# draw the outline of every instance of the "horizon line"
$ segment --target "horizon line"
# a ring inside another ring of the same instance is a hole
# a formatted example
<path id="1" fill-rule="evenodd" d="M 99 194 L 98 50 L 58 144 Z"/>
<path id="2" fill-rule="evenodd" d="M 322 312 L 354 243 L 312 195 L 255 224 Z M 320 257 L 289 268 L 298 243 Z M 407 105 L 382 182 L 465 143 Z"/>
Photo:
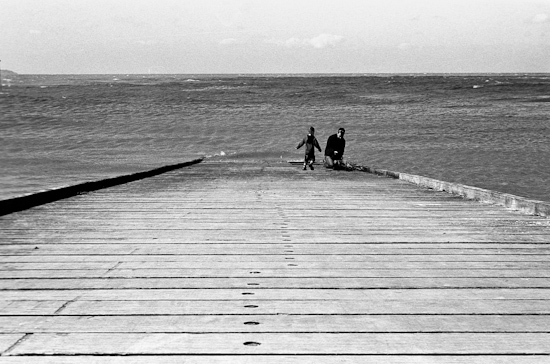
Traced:
<path id="1" fill-rule="evenodd" d="M 163 73 L 129 73 L 125 72 L 109 73 L 20 73 L 7 69 L 3 69 L 2 72 L 11 72 L 21 76 L 42 75 L 44 76 L 49 75 L 63 75 L 67 76 L 76 75 L 94 76 L 109 75 L 137 75 L 142 76 L 183 75 L 206 76 L 294 76 L 315 76 L 319 75 L 324 76 L 336 76 L 340 75 L 353 76 L 376 75 L 550 75 L 550 72 L 264 72 L 234 72 L 208 73 L 204 72 L 190 73 L 179 73 L 175 72 Z"/>

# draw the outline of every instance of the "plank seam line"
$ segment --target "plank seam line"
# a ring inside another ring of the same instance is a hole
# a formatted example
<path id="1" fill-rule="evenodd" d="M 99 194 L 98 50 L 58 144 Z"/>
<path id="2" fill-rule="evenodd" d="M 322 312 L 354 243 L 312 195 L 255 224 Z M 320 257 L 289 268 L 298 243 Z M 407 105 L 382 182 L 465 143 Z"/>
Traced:
<path id="1" fill-rule="evenodd" d="M 549 298 L 458 298 L 452 298 L 420 299 L 416 298 L 378 299 L 338 298 L 334 299 L 321 298 L 303 299 L 256 299 L 258 298 L 250 299 L 115 299 L 96 297 L 84 297 L 80 302 L 139 302 L 143 303 L 148 302 L 240 302 L 250 302 L 250 301 L 267 303 L 268 302 L 286 302 L 290 303 L 301 302 L 306 302 L 313 303 L 321 301 L 326 303 L 331 302 L 343 303 L 344 302 L 372 302 L 379 303 L 391 301 L 392 302 L 407 302 L 412 301 L 429 302 L 433 301 L 442 302 L 459 302 L 463 303 L 467 302 L 486 303 L 497 302 L 532 303 L 529 301 L 545 302 L 550 300 Z M 10 299 L 10 301 L 55 302 L 59 301 L 61 302 L 66 300 L 53 298 L 51 299 Z M 10 314 L 0 314 L 0 316 L 13 316 Z M 543 313 L 536 313 L 537 315 Z"/>
<path id="2" fill-rule="evenodd" d="M 1 354 L 3 356 L 14 350 L 16 347 L 25 341 L 31 336 L 34 335 L 31 333 L 25 333 L 23 336 L 7 349 Z"/>
<path id="3" fill-rule="evenodd" d="M 70 334 L 115 334 L 119 335 L 124 334 L 161 334 L 172 335 L 185 334 L 192 335 L 225 334 L 374 334 L 379 335 L 412 334 L 493 334 L 549 334 L 550 331 L 71 331 Z M 63 331 L 37 331 L 33 334 L 69 334 L 69 332 Z"/>
<path id="4" fill-rule="evenodd" d="M 290 254 L 198 254 L 177 254 L 173 253 L 155 254 L 134 254 L 138 247 L 131 252 L 126 254 L 122 253 L 102 254 L 57 254 L 53 253 L 47 254 L 34 254 L 33 257 L 69 257 L 73 256 L 96 257 L 109 257 L 130 256 L 163 257 L 167 256 L 186 257 L 208 256 L 223 257 L 244 257 L 267 256 L 287 256 Z M 459 257 L 466 256 L 484 256 L 488 255 L 504 257 L 511 256 L 517 257 L 518 256 L 526 257 L 535 256 L 537 257 L 550 256 L 550 254 L 420 254 L 360 254 L 333 254 L 329 253 L 325 254 L 301 254 L 293 253 L 292 255 L 301 257 L 318 256 L 335 256 L 344 257 L 342 256 L 363 257 L 390 256 L 408 256 L 415 257 L 419 256 L 424 257 L 455 256 Z M 27 256 L 24 254 L 0 254 L 0 257 L 22 257 Z M 525 262 L 546 262 L 543 260 L 523 260 Z M 501 260 L 500 262 L 517 262 L 522 260 Z M 468 260 L 454 260 L 454 262 L 476 262 Z M 431 262 L 431 260 L 413 260 L 416 262 Z M 438 260 L 441 262 L 453 262 L 453 260 Z"/>
<path id="5" fill-rule="evenodd" d="M 462 271 L 465 269 L 457 268 L 327 268 L 327 270 L 344 271 L 355 271 L 359 270 L 372 271 L 382 271 L 386 270 L 403 271 L 430 271 L 435 270 L 448 271 L 457 270 Z M 62 269 L 50 268 L 37 269 L 35 268 L 28 269 L 22 268 L 6 270 L 0 268 L 0 272 L 23 272 L 27 273 L 32 272 L 42 272 L 46 271 L 51 272 L 65 272 L 78 271 L 93 272 L 97 270 L 92 268 L 83 269 L 75 268 Z M 160 268 L 123 268 L 120 270 L 166 271 L 164 270 L 207 270 L 228 269 L 225 267 L 221 267 L 219 268 L 168 268 L 164 269 Z M 478 270 L 489 271 L 524 271 L 524 268 L 470 268 L 467 270 L 474 271 Z M 306 268 L 295 267 L 291 270 L 297 272 L 307 271 L 315 268 Z M 290 276 L 261 276 L 264 278 L 280 278 L 285 277 L 290 278 Z M 243 277 L 233 276 L 225 276 L 222 278 L 249 278 L 250 276 Z M 534 277 L 530 276 L 519 276 L 515 278 L 541 278 L 541 276 Z M 545 268 L 535 268 L 531 271 L 549 271 Z M 140 277 L 152 278 L 161 278 L 158 276 L 142 276 Z M 315 276 L 318 278 L 324 278 L 328 276 Z M 251 268 L 241 268 L 244 269 L 258 269 L 253 267 Z M 296 278 L 305 278 L 302 276 L 296 276 Z M 282 270 L 282 268 L 274 268 L 272 269 Z M 175 277 L 167 276 L 164 278 L 173 278 Z M 462 278 L 467 277 L 473 277 L 471 276 L 462 276 Z M 332 278 L 340 278 L 338 275 Z M 435 278 L 432 276 L 426 276 L 430 278 Z M 113 268 L 105 273 L 109 273 Z M 133 276 L 133 278 L 139 277 L 140 276 Z M 179 276 L 175 278 L 180 278 L 183 276 Z M 207 276 L 212 278 L 215 276 Z M 350 278 L 348 275 L 346 278 Z M 500 275 L 498 278 L 502 278 Z M 377 276 L 376 278 L 381 278 Z"/>
<path id="6" fill-rule="evenodd" d="M 242 232 L 242 227 L 220 228 L 199 228 L 183 227 L 181 228 L 156 228 L 155 231 L 164 231 L 168 232 L 177 231 L 217 231 L 221 230 Z M 453 233 L 467 235 L 482 235 L 482 233 L 468 231 L 468 227 L 446 228 L 443 227 L 438 229 L 432 229 L 434 235 L 441 235 L 441 231 L 445 235 L 452 235 Z M 360 232 L 348 232 L 341 230 L 340 233 L 344 236 L 359 236 L 363 234 L 363 231 L 374 232 L 380 232 L 395 235 L 389 228 L 374 228 L 368 229 L 361 227 L 351 227 L 355 230 L 360 230 Z M 426 227 L 417 227 L 392 229 L 396 231 L 406 232 L 410 234 L 423 235 L 426 230 L 437 226 L 428 226 Z M 306 231 L 310 232 L 329 231 L 336 230 L 332 228 L 287 228 L 287 231 L 296 232 L 301 232 Z M 523 232 L 510 232 L 505 235 L 514 236 L 530 235 L 537 236 L 549 236 L 546 232 L 547 227 L 543 226 L 545 231 L 535 233 L 531 232 L 527 234 Z M 142 232 L 147 231 L 151 231 L 151 228 L 116 228 L 106 232 L 135 231 Z M 282 229 L 275 226 L 264 228 L 248 228 L 249 231 L 263 231 L 276 232 Z M 55 229 L 41 229 L 41 231 L 58 231 Z M 22 229 L 10 229 L 10 231 L 19 231 Z M 84 231 L 79 229 L 70 229 L 76 231 Z"/>
<path id="7" fill-rule="evenodd" d="M 100 353 L 72 352 L 70 353 L 56 353 L 52 354 L 46 353 L 23 353 L 11 356 L 26 357 L 120 357 L 188 357 L 192 356 L 203 357 L 223 357 L 227 356 L 236 357 L 258 357 L 262 356 L 281 357 L 290 356 L 295 357 L 299 356 L 304 357 L 329 357 L 336 356 L 341 357 L 345 356 L 354 357 L 376 357 L 380 356 L 387 357 L 450 357 L 448 356 L 457 357 L 522 357 L 526 356 L 533 357 L 537 356 L 544 357 L 550 356 L 550 353 L 531 352 L 519 353 L 514 352 L 506 353 L 495 353 L 491 352 L 483 353 L 458 353 L 454 352 L 444 353 L 353 353 L 320 353 L 316 354 L 306 353 L 248 353 L 238 354 L 229 352 L 227 353 L 203 353 L 199 352 L 195 353 L 192 352 L 188 353 Z"/>
<path id="8" fill-rule="evenodd" d="M 62 244 L 67 245 L 82 244 L 105 245 L 143 244 L 148 245 L 193 245 L 202 246 L 226 244 L 241 245 L 274 246 L 286 244 L 279 242 L 268 242 L 264 243 L 248 242 L 244 240 L 232 239 L 220 239 L 196 242 L 157 242 L 153 243 L 145 242 L 136 242 L 136 240 L 150 240 L 151 238 L 132 237 L 131 241 L 124 238 L 113 239 L 100 237 L 94 238 L 79 237 L 80 241 L 90 240 L 94 241 L 103 240 L 107 242 L 63 243 L 65 242 L 45 243 L 41 245 L 58 245 Z M 549 246 L 550 242 L 513 242 L 491 241 L 458 241 L 450 242 L 446 241 L 436 242 L 394 241 L 382 242 L 355 242 L 351 241 L 347 242 L 302 242 L 298 241 L 293 243 L 297 245 L 310 245 L 314 246 L 323 245 L 337 245 L 342 246 L 349 245 L 372 246 L 381 245 L 482 245 L 499 245 L 510 246 L 510 248 L 502 248 L 505 249 L 519 248 L 528 249 L 536 249 L 534 248 L 524 248 L 525 245 L 534 245 Z M 8 240 L 0 238 L 0 241 L 5 245 L 35 245 L 35 238 L 16 237 Z M 491 248 L 482 247 L 478 248 L 465 248 L 468 249 L 501 249 L 499 248 Z M 419 249 L 434 249 L 432 248 L 416 248 Z M 462 248 L 446 248 L 449 249 L 464 249 Z M 31 241 L 31 243 L 21 242 L 22 241 Z M 16 241 L 16 243 L 8 243 L 12 241 Z M 391 248 L 395 250 L 401 248 Z"/>
<path id="9" fill-rule="evenodd" d="M 40 314 L 4 315 L 0 314 L 0 317 L 87 317 L 91 316 L 96 317 L 191 317 L 238 316 L 250 316 L 254 317 L 261 316 L 495 316 L 499 317 L 506 316 L 512 316 L 516 317 L 523 316 L 550 316 L 550 313 L 508 313 L 504 312 L 490 313 L 403 313 L 383 313 L 295 313 L 269 313 L 265 312 L 249 313 L 213 313 L 207 314 L 203 313 L 187 314 L 174 314 L 160 313 L 138 314 L 133 313 L 99 314 L 96 313 L 87 315 L 77 314 L 62 314 L 46 315 Z"/>
<path id="10" fill-rule="evenodd" d="M 534 277 L 530 276 L 447 276 L 361 276 L 353 276 L 349 275 L 344 277 L 342 276 L 288 276 L 283 275 L 279 276 L 261 276 L 262 279 L 344 279 L 395 279 L 399 278 L 406 279 L 461 279 L 465 278 L 478 279 L 549 279 L 550 276 L 538 276 Z M 162 279 L 166 280 L 171 279 L 246 279 L 251 277 L 249 276 L 162 276 L 152 276 L 140 275 L 116 277 L 117 276 L 99 276 L 75 277 L 42 277 L 38 276 L 22 277 L 2 277 L 0 279 L 39 280 L 107 280 L 117 279 L 122 280 L 147 279 Z M 110 271 L 103 274 L 107 275 Z"/>
<path id="11" fill-rule="evenodd" d="M 547 262 L 543 260 L 498 260 L 494 261 L 486 260 L 405 260 L 398 262 L 417 263 L 454 263 L 458 262 L 473 263 L 517 263 L 521 264 L 526 263 L 538 263 L 547 264 Z M 8 260 L 6 261 L 2 261 L 0 264 L 17 264 L 21 263 L 26 264 L 34 264 L 37 262 L 33 260 Z M 371 261 L 355 260 L 343 260 L 337 262 L 342 262 L 347 263 L 351 262 L 368 263 L 394 263 L 390 260 Z M 78 263 L 83 263 L 79 260 L 72 260 L 66 261 L 58 260 L 60 261 L 42 262 L 42 264 Z M 128 260 L 124 263 L 146 263 L 150 262 L 155 263 L 159 262 L 155 260 Z M 319 260 L 303 260 L 298 263 L 325 263 L 325 261 Z M 163 263 L 188 263 L 184 260 L 164 260 Z M 105 263 L 105 260 L 89 260 L 88 263 Z M 155 257 L 160 255 L 132 254 L 135 256 L 148 256 Z M 250 260 L 246 260 L 242 263 L 259 263 L 256 261 Z M 60 257 L 74 257 L 74 255 L 56 255 Z M 218 261 L 217 263 L 234 263 L 234 261 L 223 262 Z M 80 257 L 88 257 L 93 255 L 77 255 Z M 11 257 L 19 257 L 19 255 L 14 255 Z M 251 269 L 254 267 L 248 267 L 244 269 Z M 449 268 L 452 269 L 463 269 L 461 268 Z M 201 269 L 199 268 L 189 268 L 192 269 Z M 538 269 L 547 269 L 546 267 Z M 278 264 L 282 262 L 274 262 Z M 437 270 L 441 268 L 433 268 Z M 304 269 L 311 269 L 309 268 L 301 268 Z"/>
<path id="12" fill-rule="evenodd" d="M 324 269 L 332 271 L 346 271 L 350 270 L 355 271 L 359 270 L 370 271 L 382 271 L 386 270 L 403 271 L 430 271 L 434 270 L 449 271 L 454 270 L 461 271 L 465 270 L 472 271 L 478 270 L 487 271 L 524 271 L 526 268 L 503 267 L 490 267 L 476 268 L 470 267 L 466 268 L 444 267 L 427 268 L 423 267 L 414 267 L 410 268 L 396 267 L 369 267 L 363 268 L 332 267 Z M 75 271 L 82 271 L 91 272 L 103 269 L 103 267 L 93 268 L 35 268 L 14 268 L 4 269 L 1 265 L 5 263 L 0 263 L 0 268 L 0 272 L 13 272 L 56 271 L 66 272 Z M 137 268 L 133 267 L 123 268 L 120 270 L 164 271 L 166 270 L 183 271 L 189 270 L 206 271 L 214 271 L 228 268 L 220 266 L 211 268 L 169 268 L 153 267 Z M 319 270 L 322 268 L 310 268 L 296 267 L 291 270 L 296 271 Z M 257 269 L 260 268 L 244 266 L 235 268 L 244 270 Z M 540 271 L 547 271 L 547 268 L 536 267 L 529 270 Z M 267 270 L 286 270 L 283 268 L 263 268 Z M 42 262 L 41 264 L 61 264 L 58 262 Z M 32 264 L 27 262 L 18 262 L 16 263 L 7 263 L 8 264 Z M 64 262 L 74 264 L 80 262 L 77 261 L 73 262 Z M 118 267 L 118 265 L 109 269 Z M 37 263 L 31 263 L 34 265 Z M 129 263 L 130 261 L 124 262 Z"/>
<path id="13" fill-rule="evenodd" d="M 115 265 L 111 267 L 103 274 L 104 276 L 107 275 L 113 271 L 123 263 L 122 261 L 118 261 Z M 91 269 L 92 271 L 94 270 L 92 269 Z"/>
<path id="14" fill-rule="evenodd" d="M 516 244 L 519 246 L 508 246 L 510 245 L 502 242 L 503 247 L 448 247 L 444 246 L 428 247 L 382 247 L 372 248 L 368 246 L 375 244 L 356 243 L 360 247 L 367 247 L 371 249 L 384 249 L 392 251 L 425 250 L 442 250 L 447 251 L 478 250 L 486 251 L 491 250 L 501 251 L 506 250 L 518 250 L 522 251 L 541 250 L 548 250 L 550 247 L 548 243 L 535 244 L 541 246 L 531 247 L 521 246 L 532 243 L 520 244 Z M 187 245 L 197 247 L 204 246 L 215 250 L 218 247 L 209 247 L 209 245 L 220 245 L 216 243 L 208 243 L 204 244 L 198 243 L 155 243 L 143 242 L 121 243 L 95 242 L 97 243 L 67 243 L 63 242 L 35 244 L 31 243 L 14 243 L 6 243 L 2 246 L 17 247 L 33 247 L 40 246 L 44 247 L 65 245 L 70 246 L 80 246 L 84 245 L 93 246 L 101 246 L 105 245 L 113 247 L 128 245 L 140 245 L 148 247 L 155 247 L 172 246 Z M 251 243 L 243 244 L 238 244 L 224 243 L 228 245 L 261 245 L 254 248 L 264 250 L 274 249 L 272 248 L 283 245 L 285 243 L 263 244 L 255 244 Z M 333 253 L 329 255 L 350 255 L 348 254 Z M 298 245 L 312 245 L 307 243 L 295 243 Z M 438 245 L 452 244 L 454 243 L 438 243 Z M 320 245 L 337 245 L 335 244 L 317 244 Z M 499 255 L 510 255 L 508 254 L 496 254 Z M 520 255 L 530 255 L 522 253 Z M 343 243 L 347 245 L 353 244 Z M 247 246 L 246 248 L 251 248 Z"/>
<path id="15" fill-rule="evenodd" d="M 256 299 L 170 299 L 166 298 L 156 299 L 112 299 L 108 297 L 103 299 L 100 297 L 91 296 L 85 297 L 80 302 L 96 302 L 100 301 L 105 302 L 193 302 L 248 302 L 250 301 L 268 303 L 266 302 L 287 302 L 291 303 L 304 302 L 314 303 L 319 302 L 335 302 L 339 303 L 348 302 L 372 302 L 379 303 L 391 301 L 392 302 L 405 302 L 414 301 L 429 302 L 433 301 L 444 302 L 459 302 L 464 303 L 468 302 L 485 303 L 503 302 L 510 303 L 533 303 L 529 301 L 543 302 L 550 301 L 550 298 L 457 298 L 446 298 L 442 297 L 435 299 L 401 298 L 393 299 L 370 299 L 346 298 L 328 299 L 324 298 L 298 299 Z M 8 301 L 57 302 L 62 302 L 66 300 L 62 299 L 55 299 L 55 297 L 50 299 L 18 299 L 12 298 Z M 4 314 L 0 313 L 0 316 L 13 316 L 10 314 Z"/>
<path id="16" fill-rule="evenodd" d="M 59 315 L 59 313 L 65 309 L 68 305 L 74 302 L 80 298 L 82 296 L 77 296 L 71 300 L 67 301 L 53 313 L 54 316 Z"/>
<path id="17" fill-rule="evenodd" d="M 271 290 L 276 289 L 285 290 L 287 289 L 292 290 L 296 289 L 305 290 L 361 290 L 365 291 L 384 290 L 470 290 L 474 289 L 481 290 L 501 290 L 505 289 L 512 290 L 531 290 L 535 289 L 546 290 L 550 288 L 547 286 L 529 286 L 525 287 L 511 286 L 496 286 L 492 287 L 478 286 L 459 286 L 437 287 L 403 287 L 399 286 L 377 287 L 291 287 L 255 287 L 254 290 Z M 223 288 L 217 287 L 182 287 L 174 286 L 172 287 L 96 287 L 84 288 L 89 291 L 100 290 L 112 291 L 117 290 L 176 290 L 180 289 L 195 290 L 215 290 L 224 289 L 237 290 L 250 289 L 250 286 L 227 287 Z M 27 291 L 81 291 L 84 289 L 80 287 L 78 288 L 21 288 L 17 289 L 7 288 L 0 288 L 0 292 Z"/>

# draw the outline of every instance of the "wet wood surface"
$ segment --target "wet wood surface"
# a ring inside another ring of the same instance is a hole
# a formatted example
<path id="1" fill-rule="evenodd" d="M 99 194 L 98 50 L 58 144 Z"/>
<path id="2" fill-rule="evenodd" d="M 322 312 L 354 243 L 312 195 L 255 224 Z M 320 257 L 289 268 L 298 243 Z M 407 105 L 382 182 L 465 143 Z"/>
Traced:
<path id="1" fill-rule="evenodd" d="M 550 219 L 522 214 L 362 172 L 331 171 L 320 167 L 311 172 L 283 162 L 219 161 L 205 162 L 151 178 L 85 194 L 0 217 L 0 362 L 11 363 L 436 363 L 547 363 L 550 359 Z"/>

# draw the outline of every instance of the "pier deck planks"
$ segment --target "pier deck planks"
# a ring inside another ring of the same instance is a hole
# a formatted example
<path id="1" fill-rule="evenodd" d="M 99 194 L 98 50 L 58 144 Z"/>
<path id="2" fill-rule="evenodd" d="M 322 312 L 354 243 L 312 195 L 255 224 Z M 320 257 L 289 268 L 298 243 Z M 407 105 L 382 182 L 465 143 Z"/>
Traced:
<path id="1" fill-rule="evenodd" d="M 0 350 L 3 363 L 293 363 L 547 363 L 550 358 L 550 219 L 526 215 L 424 189 L 399 181 L 363 173 L 325 170 L 305 171 L 285 163 L 209 161 L 160 175 L 0 217 Z"/>

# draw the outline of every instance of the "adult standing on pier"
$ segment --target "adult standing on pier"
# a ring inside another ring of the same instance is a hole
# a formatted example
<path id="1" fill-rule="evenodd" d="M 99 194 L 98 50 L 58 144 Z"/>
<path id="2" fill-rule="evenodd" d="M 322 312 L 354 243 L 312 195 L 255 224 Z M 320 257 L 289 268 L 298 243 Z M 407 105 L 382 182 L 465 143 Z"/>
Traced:
<path id="1" fill-rule="evenodd" d="M 339 128 L 336 134 L 331 135 L 327 140 L 327 144 L 325 150 L 325 162 L 324 164 L 326 168 L 332 168 L 337 169 L 342 167 L 342 160 L 345 148 L 346 143 L 344 138 L 345 130 L 344 128 Z"/>

